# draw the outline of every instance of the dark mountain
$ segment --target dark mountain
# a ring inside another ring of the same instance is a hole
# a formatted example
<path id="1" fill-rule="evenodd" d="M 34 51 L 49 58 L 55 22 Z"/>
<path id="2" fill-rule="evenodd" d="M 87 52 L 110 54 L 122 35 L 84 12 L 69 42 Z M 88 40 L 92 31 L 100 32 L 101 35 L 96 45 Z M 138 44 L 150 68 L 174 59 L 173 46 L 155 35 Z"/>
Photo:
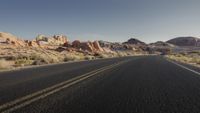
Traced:
<path id="1" fill-rule="evenodd" d="M 145 45 L 147 44 L 137 39 L 133 38 L 129 39 L 126 43 L 125 41 L 123 44 L 127 44 L 138 45 Z"/>
<path id="2" fill-rule="evenodd" d="M 179 46 L 189 46 L 200 47 L 200 38 L 192 37 L 178 37 L 167 41 L 167 43 L 173 44 Z"/>

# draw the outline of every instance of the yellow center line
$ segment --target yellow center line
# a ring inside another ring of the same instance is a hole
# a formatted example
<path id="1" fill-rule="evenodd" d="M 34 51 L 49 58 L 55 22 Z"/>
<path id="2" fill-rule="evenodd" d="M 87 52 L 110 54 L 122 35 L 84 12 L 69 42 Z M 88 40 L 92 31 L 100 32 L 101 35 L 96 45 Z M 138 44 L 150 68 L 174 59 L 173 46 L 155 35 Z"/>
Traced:
<path id="1" fill-rule="evenodd" d="M 0 111 L 4 110 L 6 111 L 1 112 L 4 113 L 8 113 L 15 110 L 25 106 L 31 104 L 31 103 L 46 97 L 59 91 L 70 86 L 80 82 L 99 73 L 107 70 L 117 66 L 121 64 L 130 61 L 129 60 L 123 61 L 122 61 L 118 63 L 117 63 L 107 66 L 101 68 L 87 73 L 73 78 L 71 79 L 60 83 L 44 89 L 34 93 L 28 95 L 23 97 L 10 102 L 4 104 L 0 106 Z M 4 109 L 8 109 L 6 110 Z M 17 105 L 18 104 L 20 105 Z"/>

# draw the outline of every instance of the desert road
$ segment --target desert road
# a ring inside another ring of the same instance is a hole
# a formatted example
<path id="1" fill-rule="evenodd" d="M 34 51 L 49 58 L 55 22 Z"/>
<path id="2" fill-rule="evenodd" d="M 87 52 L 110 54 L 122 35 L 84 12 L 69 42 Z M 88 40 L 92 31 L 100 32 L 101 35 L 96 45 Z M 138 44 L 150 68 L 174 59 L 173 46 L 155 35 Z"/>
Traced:
<path id="1" fill-rule="evenodd" d="M 31 68 L 10 72 L 0 72 L 0 113 L 200 113 L 200 77 L 198 69 L 185 68 L 167 60 L 161 56 L 140 56 L 136 57 L 130 57 L 107 59 L 69 63 L 46 66 Z"/>

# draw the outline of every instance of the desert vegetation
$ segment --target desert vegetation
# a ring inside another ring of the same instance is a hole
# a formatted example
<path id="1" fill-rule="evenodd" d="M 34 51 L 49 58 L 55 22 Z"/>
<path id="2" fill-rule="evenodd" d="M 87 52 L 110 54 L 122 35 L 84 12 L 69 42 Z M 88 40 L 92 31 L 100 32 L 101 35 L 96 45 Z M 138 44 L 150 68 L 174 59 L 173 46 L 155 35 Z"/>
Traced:
<path id="1" fill-rule="evenodd" d="M 0 32 L 0 68 L 1 70 L 10 69 L 14 69 L 20 67 L 36 65 L 40 65 L 56 63 L 75 61 L 88 60 L 98 59 L 103 58 L 122 57 L 126 56 L 142 54 L 146 54 L 145 48 L 148 46 L 145 43 L 135 39 L 131 39 L 125 43 L 116 43 L 101 41 L 90 41 L 82 42 L 78 40 L 75 40 L 71 42 L 68 40 L 67 36 L 63 35 L 46 36 L 42 35 L 38 35 L 35 39 L 31 40 L 24 40 L 13 35 L 9 33 Z"/>
<path id="2" fill-rule="evenodd" d="M 191 51 L 189 52 L 183 52 L 171 54 L 166 56 L 166 57 L 176 61 L 189 64 L 200 67 L 200 51 Z"/>
<path id="3" fill-rule="evenodd" d="M 117 42 L 97 41 L 87 41 L 83 42 L 76 40 L 70 42 L 66 35 L 55 35 L 51 36 L 39 35 L 33 40 L 24 40 L 13 35 L 9 33 L 0 32 L 0 70 L 10 69 L 14 69 L 20 67 L 38 65 L 42 65 L 56 63 L 76 61 L 86 60 L 90 60 L 104 58 L 120 57 L 131 56 L 143 55 L 156 54 L 162 54 L 167 55 L 168 58 L 178 61 L 195 65 L 200 65 L 200 51 L 176 52 L 171 51 L 176 50 L 178 46 L 173 44 L 159 41 L 155 43 L 147 44 L 135 38 L 131 38 L 127 41 L 122 43 Z M 191 42 L 191 40 L 187 40 L 189 41 L 183 42 L 187 45 L 192 43 L 195 47 L 199 45 L 195 43 L 200 41 Z M 179 49 L 183 47 L 179 47 Z"/>

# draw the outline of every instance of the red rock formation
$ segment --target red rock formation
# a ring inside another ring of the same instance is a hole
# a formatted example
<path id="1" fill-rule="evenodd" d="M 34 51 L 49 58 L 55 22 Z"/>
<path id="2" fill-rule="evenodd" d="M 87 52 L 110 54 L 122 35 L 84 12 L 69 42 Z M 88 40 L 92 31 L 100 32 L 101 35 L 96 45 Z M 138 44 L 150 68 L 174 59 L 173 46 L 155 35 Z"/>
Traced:
<path id="1" fill-rule="evenodd" d="M 91 42 L 82 42 L 81 45 L 81 49 L 91 52 L 94 52 L 94 49 Z"/>
<path id="2" fill-rule="evenodd" d="M 104 51 L 100 45 L 98 41 L 94 41 L 93 44 L 94 48 L 98 51 L 102 51 L 100 52 Z"/>
<path id="3" fill-rule="evenodd" d="M 98 42 L 98 41 L 93 42 L 87 41 L 89 42 L 81 42 L 78 40 L 74 40 L 76 41 L 72 42 L 72 47 L 80 49 L 81 48 L 83 50 L 91 52 L 100 52 L 104 51 L 101 47 L 99 43 Z"/>
<path id="4" fill-rule="evenodd" d="M 76 40 L 72 42 L 72 47 L 76 48 L 80 48 L 81 44 L 82 43 L 78 40 Z"/>
<path id="5" fill-rule="evenodd" d="M 62 45 L 65 47 L 71 47 L 71 44 L 68 42 L 66 42 Z"/>
<path id="6" fill-rule="evenodd" d="M 38 37 L 34 40 L 31 41 L 27 40 L 26 41 L 22 40 L 21 40 L 10 34 L 6 33 L 0 33 L 0 43 L 4 43 L 21 47 L 27 47 L 25 46 L 36 47 L 40 47 L 46 49 L 55 49 L 60 47 L 64 47 L 65 49 L 70 48 L 75 50 L 72 51 L 78 51 L 92 53 L 103 52 L 104 50 L 100 45 L 98 41 L 91 42 L 89 41 L 85 42 L 81 42 L 78 40 L 76 40 L 70 44 L 66 36 L 62 35 L 55 35 L 52 37 L 47 37 L 43 35 L 38 35 Z"/>

